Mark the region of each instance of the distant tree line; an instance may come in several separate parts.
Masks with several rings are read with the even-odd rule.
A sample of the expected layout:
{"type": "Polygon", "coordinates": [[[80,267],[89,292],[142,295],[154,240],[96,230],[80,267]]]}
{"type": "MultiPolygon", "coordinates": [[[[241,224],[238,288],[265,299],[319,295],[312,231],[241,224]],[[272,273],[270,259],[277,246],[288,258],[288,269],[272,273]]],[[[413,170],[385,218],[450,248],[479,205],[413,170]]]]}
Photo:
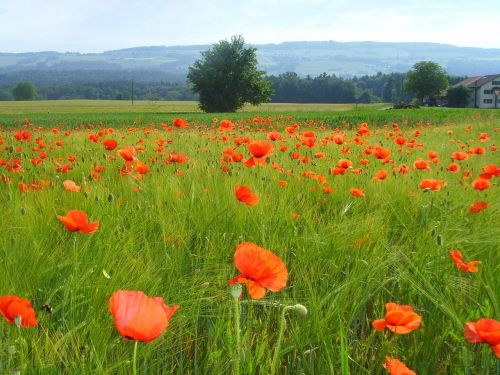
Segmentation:
{"type": "MultiPolygon", "coordinates": [[[[93,99],[116,100],[131,100],[133,95],[135,100],[197,100],[197,96],[192,92],[190,87],[185,83],[149,82],[133,82],[129,80],[125,81],[103,81],[97,82],[37,84],[37,94],[36,99],[43,100],[76,99],[93,99]]],[[[0,86],[0,100],[14,100],[13,86],[4,84],[0,86]]]]}
{"type": "MultiPolygon", "coordinates": [[[[20,72],[5,74],[0,74],[0,100],[14,100],[13,90],[20,81],[30,81],[36,85],[36,99],[87,99],[130,100],[133,94],[135,100],[198,100],[198,96],[191,90],[191,86],[185,81],[172,80],[158,81],[158,78],[167,78],[160,73],[150,72],[133,76],[133,89],[132,79],[128,79],[125,72],[82,71],[66,72],[49,72],[45,71],[37,75],[35,71],[27,74],[20,72]]],[[[366,75],[347,79],[324,73],[316,77],[307,76],[302,77],[295,73],[291,72],[267,77],[271,83],[274,91],[271,102],[312,103],[350,103],[393,102],[408,101],[412,100],[412,95],[404,91],[404,83],[407,79],[406,73],[379,74],[371,76],[366,75]]],[[[448,77],[448,81],[451,86],[466,77],[448,77]]]]}

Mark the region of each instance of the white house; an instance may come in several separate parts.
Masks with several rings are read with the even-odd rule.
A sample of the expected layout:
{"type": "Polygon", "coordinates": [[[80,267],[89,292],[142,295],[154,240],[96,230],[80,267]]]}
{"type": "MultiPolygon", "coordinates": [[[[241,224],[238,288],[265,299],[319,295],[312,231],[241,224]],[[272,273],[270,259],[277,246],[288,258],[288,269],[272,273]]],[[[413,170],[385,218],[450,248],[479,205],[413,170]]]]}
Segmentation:
{"type": "Polygon", "coordinates": [[[500,109],[500,74],[472,77],[471,77],[456,84],[455,86],[463,85],[469,88],[471,93],[470,95],[468,107],[483,108],[496,108],[500,109]]]}

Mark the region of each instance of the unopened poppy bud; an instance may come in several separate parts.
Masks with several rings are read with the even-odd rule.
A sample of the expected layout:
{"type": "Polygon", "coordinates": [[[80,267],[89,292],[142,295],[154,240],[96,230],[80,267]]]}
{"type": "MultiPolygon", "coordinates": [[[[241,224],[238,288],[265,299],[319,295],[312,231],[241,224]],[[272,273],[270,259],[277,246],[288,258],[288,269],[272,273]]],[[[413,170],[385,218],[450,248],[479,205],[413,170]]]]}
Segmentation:
{"type": "Polygon", "coordinates": [[[441,246],[442,246],[444,241],[443,242],[443,238],[441,234],[438,234],[437,238],[436,239],[438,245],[441,246]]]}
{"type": "Polygon", "coordinates": [[[298,313],[303,316],[305,316],[308,314],[308,310],[307,309],[304,305],[300,304],[296,304],[292,306],[289,306],[289,309],[298,313]]]}
{"type": "Polygon", "coordinates": [[[14,322],[17,327],[21,327],[22,321],[22,317],[19,315],[18,315],[14,318],[14,322]]]}
{"type": "Polygon", "coordinates": [[[239,284],[233,284],[231,287],[230,292],[232,297],[236,300],[238,300],[240,297],[242,293],[242,286],[239,284]]]}

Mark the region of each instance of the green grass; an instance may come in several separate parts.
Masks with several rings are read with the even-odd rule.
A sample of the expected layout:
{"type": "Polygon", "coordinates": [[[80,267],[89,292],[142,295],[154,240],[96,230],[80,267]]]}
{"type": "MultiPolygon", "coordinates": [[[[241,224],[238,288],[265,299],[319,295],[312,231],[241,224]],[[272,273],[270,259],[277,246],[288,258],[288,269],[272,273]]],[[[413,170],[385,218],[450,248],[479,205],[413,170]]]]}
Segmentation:
{"type": "MultiPolygon", "coordinates": [[[[17,115],[22,114],[40,114],[49,113],[53,114],[68,113],[114,113],[118,112],[123,113],[165,113],[174,112],[201,113],[197,103],[193,101],[134,101],[133,105],[131,101],[111,100],[44,100],[42,101],[0,101],[0,113],[17,115]]],[[[373,109],[382,108],[388,105],[378,103],[374,104],[310,104],[269,103],[258,106],[246,105],[241,112],[279,112],[284,113],[292,111],[297,111],[308,112],[315,111],[319,112],[328,111],[344,111],[351,110],[355,108],[366,109],[373,109]]]]}
{"type": "MultiPolygon", "coordinates": [[[[426,109],[415,111],[352,110],[339,114],[310,108],[302,112],[263,110],[231,114],[169,113],[154,109],[130,113],[113,103],[91,103],[93,108],[62,102],[50,114],[25,106],[22,114],[0,108],[0,122],[4,127],[1,160],[21,157],[24,172],[16,175],[0,166],[0,176],[10,177],[12,183],[0,183],[0,254],[4,271],[0,275],[0,295],[11,294],[29,298],[38,312],[39,327],[20,329],[0,321],[0,372],[38,374],[130,374],[134,343],[119,336],[108,308],[110,294],[119,289],[141,290],[150,296],[162,296],[168,305],[181,305],[163,336],[148,344],[139,343],[137,358],[139,373],[216,374],[233,373],[236,353],[234,305],[226,282],[238,273],[231,259],[237,244],[249,240],[275,252],[288,265],[289,281],[285,289],[256,302],[246,296],[240,301],[242,354],[241,374],[269,374],[279,331],[282,307],[299,303],[308,308],[306,317],[288,310],[277,372],[281,374],[382,374],[385,355],[400,359],[419,374],[498,374],[499,364],[486,344],[467,344],[463,331],[464,323],[486,317],[500,319],[499,247],[500,243],[498,181],[481,193],[469,186],[485,164],[499,163],[500,157],[489,148],[499,143],[497,111],[426,109]],[[269,130],[276,129],[284,136],[289,151],[279,152],[279,141],[266,167],[248,168],[241,164],[230,165],[230,174],[220,171],[223,149],[234,146],[233,136],[263,139],[269,130]],[[143,180],[120,176],[116,170],[124,163],[117,155],[88,140],[89,133],[112,127],[119,146],[144,144],[145,152],[137,155],[153,169],[143,180]],[[412,305],[423,318],[423,326],[405,336],[373,330],[371,322],[384,316],[384,304],[391,301],[412,305]],[[67,232],[55,216],[79,208],[101,223],[98,231],[90,235],[67,232]],[[461,147],[486,147],[485,155],[473,155],[461,164],[462,172],[453,175],[445,169],[452,153],[461,147]],[[391,170],[403,163],[411,167],[418,156],[427,159],[428,150],[438,151],[440,164],[431,164],[431,171],[412,170],[404,176],[391,170]],[[314,130],[318,139],[314,148],[294,147],[298,139],[287,136],[284,127],[298,123],[301,131],[314,130]],[[465,260],[481,259],[479,274],[466,274],[455,268],[448,253],[453,248],[462,250],[465,260]],[[400,151],[388,135],[397,120],[404,136],[411,140],[419,129],[418,146],[400,151]],[[234,185],[248,185],[261,199],[251,208],[234,199],[234,185]],[[333,176],[328,172],[340,158],[350,158],[363,173],[333,176]],[[211,127],[213,117],[233,119],[238,125],[225,142],[221,133],[211,127]],[[384,164],[362,151],[369,145],[389,147],[394,164],[384,164]],[[49,155],[41,166],[31,166],[35,138],[42,137],[49,155]],[[425,192],[417,187],[423,178],[445,179],[448,185],[438,192],[425,192]],[[22,129],[24,116],[31,120],[32,143],[14,140],[13,130],[22,129]],[[51,185],[42,191],[18,192],[18,183],[49,179],[51,185]],[[337,127],[344,132],[348,151],[333,143],[320,143],[337,127]],[[354,142],[357,123],[366,120],[372,131],[361,146],[354,142]],[[303,177],[305,170],[324,175],[334,193],[326,195],[316,180],[303,177]],[[171,151],[184,153],[192,159],[187,164],[165,164],[162,159],[171,151]],[[166,131],[160,124],[170,125],[174,116],[189,119],[191,128],[166,131]],[[468,206],[476,200],[489,201],[490,208],[476,215],[469,214],[468,206]],[[56,162],[66,163],[69,154],[78,157],[68,174],[56,173],[56,162]],[[77,182],[86,193],[67,193],[61,185],[66,178],[77,182]],[[390,171],[388,179],[375,184],[372,179],[378,169],[390,171]],[[155,153],[157,139],[170,140],[163,155],[155,153]],[[99,180],[89,178],[95,164],[106,167],[99,180]],[[365,198],[353,198],[348,191],[352,186],[365,190],[365,198]],[[290,158],[293,150],[310,159],[309,165],[290,158]],[[275,118],[260,125],[252,122],[255,115],[275,118]],[[472,179],[461,178],[463,169],[471,169],[472,179]],[[489,142],[479,142],[479,133],[489,133],[489,142]],[[45,303],[53,307],[52,314],[40,309],[45,303]],[[273,161],[281,165],[283,172],[270,168],[273,161]],[[50,130],[57,126],[63,130],[57,135],[50,130]],[[360,164],[361,157],[369,160],[367,167],[360,164]],[[278,180],[287,180],[289,186],[281,187],[278,180]],[[313,156],[321,150],[326,158],[313,156]],[[302,215],[292,220],[292,213],[302,215]]],[[[241,145],[235,150],[249,156],[247,148],[241,145]]]]}

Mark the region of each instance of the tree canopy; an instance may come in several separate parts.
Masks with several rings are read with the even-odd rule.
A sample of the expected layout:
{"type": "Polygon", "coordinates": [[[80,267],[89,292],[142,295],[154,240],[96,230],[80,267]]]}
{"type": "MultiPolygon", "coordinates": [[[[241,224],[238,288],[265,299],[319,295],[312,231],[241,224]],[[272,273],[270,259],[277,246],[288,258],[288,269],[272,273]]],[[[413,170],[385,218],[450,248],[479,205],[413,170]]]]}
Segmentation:
{"type": "Polygon", "coordinates": [[[421,101],[425,98],[433,98],[448,87],[448,83],[447,74],[439,64],[431,61],[422,61],[415,64],[407,74],[408,79],[405,83],[405,89],[410,92],[414,93],[415,97],[421,101]]]}
{"type": "Polygon", "coordinates": [[[467,106],[471,92],[465,85],[460,85],[455,87],[449,88],[447,92],[447,98],[448,106],[453,107],[463,107],[467,106]]]}
{"type": "Polygon", "coordinates": [[[37,92],[36,87],[33,83],[28,81],[24,81],[17,84],[15,88],[13,89],[12,93],[14,97],[15,100],[21,101],[32,100],[36,98],[37,92]]]}
{"type": "Polygon", "coordinates": [[[245,48],[243,36],[233,36],[230,41],[224,40],[216,44],[210,49],[202,53],[202,57],[193,64],[189,69],[187,77],[193,86],[193,90],[199,94],[199,107],[206,112],[233,112],[240,108],[246,103],[250,103],[256,105],[270,100],[273,91],[270,81],[265,78],[265,72],[257,70],[256,48],[245,48]]]}

